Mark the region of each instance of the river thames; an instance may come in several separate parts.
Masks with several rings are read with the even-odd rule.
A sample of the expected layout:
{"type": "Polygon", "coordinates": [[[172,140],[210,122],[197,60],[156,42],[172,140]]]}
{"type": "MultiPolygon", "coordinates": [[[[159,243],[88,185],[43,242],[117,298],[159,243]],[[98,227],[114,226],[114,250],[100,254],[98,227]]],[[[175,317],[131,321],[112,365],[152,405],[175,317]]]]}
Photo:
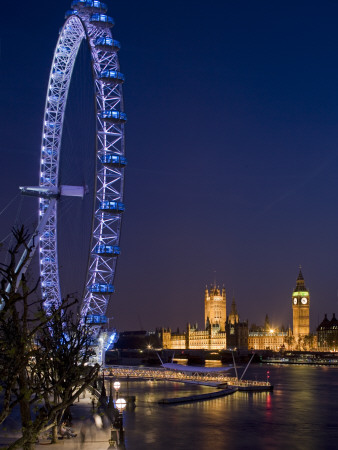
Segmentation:
{"type": "MultiPolygon", "coordinates": [[[[266,380],[266,371],[270,370],[270,380],[274,387],[273,393],[253,393],[237,392],[231,396],[195,403],[172,405],[159,405],[157,401],[164,397],[176,397],[197,393],[210,392],[209,388],[162,381],[138,381],[129,383],[129,394],[137,397],[135,411],[125,411],[125,437],[127,450],[196,450],[253,449],[338,449],[338,368],[333,367],[253,365],[248,370],[246,378],[261,380],[266,380]]],[[[126,383],[122,381],[120,396],[127,395],[126,383]]]]}

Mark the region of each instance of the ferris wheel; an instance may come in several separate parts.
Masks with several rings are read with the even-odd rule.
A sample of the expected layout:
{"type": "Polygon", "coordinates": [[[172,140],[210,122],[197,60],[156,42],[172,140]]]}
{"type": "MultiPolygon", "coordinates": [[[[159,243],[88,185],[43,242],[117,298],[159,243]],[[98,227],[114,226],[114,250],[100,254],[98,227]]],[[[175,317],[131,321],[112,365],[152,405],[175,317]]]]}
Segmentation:
{"type": "Polygon", "coordinates": [[[101,317],[105,315],[110,295],[114,292],[114,278],[117,258],[120,253],[119,241],[122,215],[124,211],[123,194],[124,170],[126,165],[125,152],[124,125],[127,120],[123,105],[122,85],[125,78],[120,71],[117,53],[120,48],[120,43],[112,38],[111,29],[115,23],[107,13],[107,5],[99,1],[74,0],[71,5],[71,10],[67,11],[55,50],[49,78],[43,123],[39,187],[20,187],[23,194],[39,197],[39,225],[35,235],[39,240],[40,277],[44,306],[47,312],[61,302],[61,292],[58,259],[57,214],[58,200],[64,196],[83,197],[85,193],[85,186],[61,186],[59,172],[62,134],[69,87],[76,58],[82,41],[86,40],[91,56],[91,62],[95,95],[96,142],[94,150],[96,159],[94,174],[94,202],[92,222],[90,251],[81,309],[81,317],[101,317]]]}

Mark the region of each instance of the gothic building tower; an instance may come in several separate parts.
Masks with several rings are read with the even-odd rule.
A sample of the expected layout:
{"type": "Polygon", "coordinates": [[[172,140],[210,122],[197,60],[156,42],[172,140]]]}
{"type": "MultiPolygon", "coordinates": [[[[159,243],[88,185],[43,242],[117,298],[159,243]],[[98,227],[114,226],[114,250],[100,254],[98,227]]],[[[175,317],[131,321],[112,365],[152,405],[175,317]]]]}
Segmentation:
{"type": "Polygon", "coordinates": [[[310,333],[310,321],[309,317],[310,303],[310,298],[309,293],[306,288],[304,278],[300,269],[295,288],[292,295],[293,324],[293,333],[295,340],[295,344],[297,345],[300,338],[302,338],[310,333]]]}
{"type": "Polygon", "coordinates": [[[229,315],[228,318],[228,322],[232,324],[238,323],[239,321],[239,316],[237,310],[235,299],[233,296],[231,307],[231,310],[229,315]]]}
{"type": "Polygon", "coordinates": [[[217,328],[221,331],[225,331],[226,311],[226,293],[224,287],[220,290],[215,284],[210,290],[210,292],[206,286],[205,295],[205,325],[206,329],[213,328],[217,328]]]}

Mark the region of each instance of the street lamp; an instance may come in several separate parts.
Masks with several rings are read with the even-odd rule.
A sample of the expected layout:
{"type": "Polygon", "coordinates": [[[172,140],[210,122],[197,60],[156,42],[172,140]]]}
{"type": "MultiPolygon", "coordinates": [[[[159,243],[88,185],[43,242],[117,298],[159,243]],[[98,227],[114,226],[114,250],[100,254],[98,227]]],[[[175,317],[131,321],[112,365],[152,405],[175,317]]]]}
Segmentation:
{"type": "Polygon", "coordinates": [[[110,386],[109,391],[109,400],[108,405],[109,415],[111,419],[111,421],[113,416],[114,410],[114,398],[113,393],[112,380],[110,380],[109,383],[110,386]]]}
{"type": "Polygon", "coordinates": [[[116,392],[116,401],[118,398],[118,392],[120,388],[121,385],[119,381],[115,381],[113,385],[116,392]]]}
{"type": "Polygon", "coordinates": [[[101,394],[99,400],[100,404],[105,405],[107,404],[107,396],[105,386],[104,372],[103,370],[102,377],[102,385],[101,394]]]}
{"type": "MultiPolygon", "coordinates": [[[[113,414],[113,410],[111,417],[111,436],[109,441],[110,447],[109,445],[108,450],[118,449],[121,450],[125,450],[124,438],[123,423],[123,411],[126,407],[126,400],[122,398],[116,400],[115,404],[118,411],[118,416],[114,421],[113,414]]],[[[119,385],[121,384],[117,382],[119,385]]]]}
{"type": "Polygon", "coordinates": [[[123,412],[126,407],[126,400],[122,398],[118,398],[115,403],[117,408],[119,412],[118,428],[119,430],[119,443],[120,447],[118,448],[123,449],[124,447],[124,439],[123,420],[123,412]]]}

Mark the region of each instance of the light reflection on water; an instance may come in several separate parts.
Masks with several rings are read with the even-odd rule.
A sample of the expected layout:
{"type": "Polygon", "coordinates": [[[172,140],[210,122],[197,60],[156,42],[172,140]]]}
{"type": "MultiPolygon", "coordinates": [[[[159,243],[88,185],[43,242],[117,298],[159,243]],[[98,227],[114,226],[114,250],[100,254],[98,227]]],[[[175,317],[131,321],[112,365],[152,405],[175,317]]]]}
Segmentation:
{"type": "MultiPolygon", "coordinates": [[[[338,369],[334,368],[287,366],[275,367],[269,366],[271,380],[275,387],[274,393],[248,393],[238,392],[231,396],[195,403],[176,405],[161,405],[157,403],[160,398],[182,396],[197,393],[207,392],[214,389],[204,387],[158,381],[129,382],[129,395],[137,395],[136,410],[125,412],[125,421],[127,450],[143,450],[151,448],[155,450],[185,450],[263,449],[336,449],[338,440],[338,419],[336,406],[338,395],[338,369]]],[[[261,380],[265,379],[267,367],[253,366],[249,369],[248,378],[261,380]]],[[[126,382],[122,382],[120,392],[122,396],[127,394],[126,382]]]]}

